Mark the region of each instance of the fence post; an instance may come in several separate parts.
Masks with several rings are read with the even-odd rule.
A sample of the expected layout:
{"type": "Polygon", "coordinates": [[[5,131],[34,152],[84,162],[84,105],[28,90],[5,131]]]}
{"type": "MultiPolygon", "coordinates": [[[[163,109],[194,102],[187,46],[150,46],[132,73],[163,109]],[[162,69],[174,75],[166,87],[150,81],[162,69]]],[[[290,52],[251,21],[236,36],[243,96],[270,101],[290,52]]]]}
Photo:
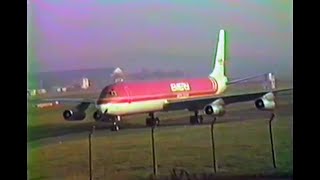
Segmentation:
{"type": "Polygon", "coordinates": [[[88,159],[89,163],[89,179],[92,180],[92,147],[91,142],[93,131],[94,133],[95,126],[93,126],[91,131],[89,133],[88,138],[89,144],[88,148],[89,156],[89,161],[88,159]]]}
{"type": "Polygon", "coordinates": [[[272,128],[272,122],[275,116],[275,115],[276,114],[272,113],[270,118],[269,121],[269,131],[270,139],[271,147],[272,155],[273,167],[276,168],[276,161],[274,147],[273,139],[272,128]]]}
{"type": "Polygon", "coordinates": [[[155,126],[152,126],[151,129],[151,134],[152,144],[152,148],[153,164],[153,173],[156,177],[157,173],[157,162],[155,153],[156,153],[155,149],[154,140],[154,132],[155,126]]]}
{"type": "Polygon", "coordinates": [[[214,135],[214,124],[216,120],[216,117],[214,117],[214,119],[211,123],[211,134],[212,150],[212,163],[214,170],[215,174],[216,172],[216,161],[215,150],[214,135]]]}

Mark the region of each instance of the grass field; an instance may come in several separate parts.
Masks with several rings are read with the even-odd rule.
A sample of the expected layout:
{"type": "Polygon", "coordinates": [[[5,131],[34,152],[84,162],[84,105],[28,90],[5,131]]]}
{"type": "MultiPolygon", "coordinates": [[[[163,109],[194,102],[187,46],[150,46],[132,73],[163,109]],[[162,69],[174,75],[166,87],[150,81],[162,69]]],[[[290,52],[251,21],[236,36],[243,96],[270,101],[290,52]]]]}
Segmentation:
{"type": "MultiPolygon", "coordinates": [[[[292,150],[291,117],[283,117],[274,123],[274,130],[276,153],[278,169],[273,171],[272,165],[269,139],[268,135],[267,121],[249,121],[217,124],[215,128],[216,150],[218,165],[218,172],[223,174],[234,175],[277,174],[288,175],[292,175],[292,150]]],[[[150,130],[146,129],[141,131],[127,130],[109,136],[93,137],[93,156],[94,176],[98,179],[140,179],[147,178],[152,172],[152,164],[150,130]]],[[[160,174],[165,175],[174,167],[182,167],[192,172],[211,172],[211,157],[210,126],[203,126],[193,127],[192,126],[173,128],[168,127],[157,129],[155,134],[156,138],[157,154],[160,174]]],[[[29,165],[30,179],[87,179],[88,175],[88,143],[87,139],[81,139],[72,141],[32,148],[32,144],[29,150],[29,165]]]]}
{"type": "MultiPolygon", "coordinates": [[[[124,119],[124,129],[115,133],[110,132],[107,124],[93,122],[91,116],[94,110],[89,108],[88,115],[85,121],[77,122],[68,122],[63,120],[61,113],[66,107],[56,107],[45,109],[38,109],[30,106],[28,122],[28,168],[29,178],[34,180],[43,179],[88,179],[88,140],[86,136],[69,140],[59,140],[63,136],[78,136],[77,133],[86,133],[94,124],[97,130],[94,134],[92,139],[93,171],[94,179],[147,179],[152,173],[152,161],[150,129],[146,128],[141,129],[144,125],[144,115],[135,116],[124,119]],[[58,139],[61,143],[50,143],[42,144],[38,142],[50,138],[58,139]]],[[[273,170],[267,118],[269,113],[259,112],[252,107],[252,102],[228,107],[229,112],[225,117],[218,119],[218,122],[229,121],[233,123],[217,123],[215,127],[216,153],[218,168],[218,175],[225,176],[253,176],[260,175],[283,176],[292,176],[293,169],[292,144],[292,96],[281,98],[279,112],[276,120],[273,125],[277,164],[278,168],[273,170]],[[250,121],[238,121],[241,119],[250,119],[250,121]]],[[[160,176],[167,176],[172,168],[182,168],[192,173],[212,173],[211,160],[212,156],[210,134],[210,125],[192,126],[183,126],[188,123],[188,113],[184,111],[160,113],[161,123],[181,126],[164,126],[156,129],[155,132],[157,157],[160,176]]]]}

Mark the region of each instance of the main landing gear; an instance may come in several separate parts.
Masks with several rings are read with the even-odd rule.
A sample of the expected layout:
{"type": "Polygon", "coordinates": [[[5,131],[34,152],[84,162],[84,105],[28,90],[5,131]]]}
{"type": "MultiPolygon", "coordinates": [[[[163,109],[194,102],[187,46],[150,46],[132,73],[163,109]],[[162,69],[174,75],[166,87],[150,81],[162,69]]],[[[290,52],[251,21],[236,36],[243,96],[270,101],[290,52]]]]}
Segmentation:
{"type": "Polygon", "coordinates": [[[111,127],[111,131],[119,131],[120,130],[120,126],[119,126],[118,122],[120,122],[121,118],[120,116],[115,116],[111,118],[112,126],[111,127]]]}
{"type": "Polygon", "coordinates": [[[119,131],[120,129],[120,128],[119,124],[118,124],[121,119],[121,117],[119,116],[115,116],[109,115],[105,113],[104,114],[100,111],[98,109],[93,115],[93,119],[94,117],[95,121],[104,122],[110,122],[112,123],[111,130],[112,131],[119,131]]]}
{"type": "Polygon", "coordinates": [[[146,126],[152,127],[153,126],[159,126],[160,125],[160,121],[159,118],[154,116],[154,113],[149,113],[149,117],[147,118],[146,119],[146,126]]]}
{"type": "Polygon", "coordinates": [[[194,111],[195,115],[194,113],[194,116],[190,116],[190,124],[194,125],[195,124],[202,124],[203,122],[203,116],[198,114],[200,113],[198,111],[194,111]]]}

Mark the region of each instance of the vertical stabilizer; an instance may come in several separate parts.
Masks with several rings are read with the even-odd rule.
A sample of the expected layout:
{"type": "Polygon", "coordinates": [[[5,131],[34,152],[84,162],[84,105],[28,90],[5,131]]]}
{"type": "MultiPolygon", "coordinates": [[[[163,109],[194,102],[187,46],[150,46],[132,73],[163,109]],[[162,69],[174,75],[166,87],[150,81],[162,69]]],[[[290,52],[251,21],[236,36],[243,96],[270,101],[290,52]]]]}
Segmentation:
{"type": "Polygon", "coordinates": [[[225,60],[226,54],[225,50],[226,44],[226,39],[225,30],[221,29],[219,32],[218,41],[216,48],[216,52],[214,57],[213,60],[213,70],[209,76],[211,78],[216,80],[218,84],[219,90],[219,92],[224,91],[226,87],[227,81],[228,81],[226,76],[225,75],[225,60]]]}
{"type": "Polygon", "coordinates": [[[218,42],[217,44],[215,56],[213,59],[213,70],[211,74],[209,76],[216,79],[216,78],[220,78],[225,77],[225,30],[221,29],[219,32],[218,42]]]}

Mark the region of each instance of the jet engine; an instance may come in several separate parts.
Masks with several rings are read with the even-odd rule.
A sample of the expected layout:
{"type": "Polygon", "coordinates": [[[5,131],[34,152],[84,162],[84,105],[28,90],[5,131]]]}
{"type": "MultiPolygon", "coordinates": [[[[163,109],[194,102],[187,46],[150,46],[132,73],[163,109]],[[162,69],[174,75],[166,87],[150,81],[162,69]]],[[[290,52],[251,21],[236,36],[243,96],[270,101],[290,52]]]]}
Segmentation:
{"type": "Polygon", "coordinates": [[[255,101],[255,107],[260,110],[265,110],[267,111],[274,110],[274,109],[276,105],[275,101],[274,100],[274,95],[271,91],[270,93],[268,93],[263,96],[255,101]]]}
{"type": "Polygon", "coordinates": [[[205,114],[209,115],[218,116],[223,116],[225,114],[224,101],[221,99],[219,99],[209,104],[204,107],[205,114]]]}
{"type": "Polygon", "coordinates": [[[93,117],[95,121],[100,121],[102,119],[103,115],[101,111],[98,110],[94,112],[93,117]]]}
{"type": "Polygon", "coordinates": [[[65,120],[72,121],[79,121],[85,119],[86,115],[86,113],[81,111],[71,110],[66,110],[63,112],[63,116],[65,120]]]}

